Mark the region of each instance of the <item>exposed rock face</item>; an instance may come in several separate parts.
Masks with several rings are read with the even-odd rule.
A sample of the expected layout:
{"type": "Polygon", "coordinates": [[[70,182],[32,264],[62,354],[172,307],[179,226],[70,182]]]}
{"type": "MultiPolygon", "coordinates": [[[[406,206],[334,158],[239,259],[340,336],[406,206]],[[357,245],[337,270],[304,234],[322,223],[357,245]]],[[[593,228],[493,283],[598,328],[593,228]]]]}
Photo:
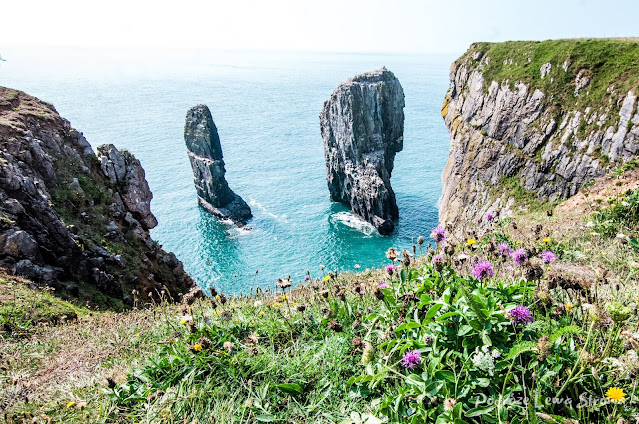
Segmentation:
{"type": "MultiPolygon", "coordinates": [[[[571,61],[563,58],[554,62],[548,62],[537,68],[547,92],[518,81],[494,81],[485,79],[485,73],[491,62],[490,52],[483,52],[481,45],[473,45],[467,53],[452,64],[450,75],[450,88],[442,108],[442,115],[449,130],[451,143],[450,155],[442,176],[443,192],[440,201],[440,222],[450,224],[459,232],[471,226],[477,227],[477,221],[490,212],[501,211],[502,217],[512,215],[515,200],[512,191],[504,188],[508,185],[532,192],[541,200],[553,201],[572,196],[590,179],[601,176],[632,158],[639,152],[639,115],[636,111],[636,96],[635,91],[615,92],[614,87],[609,87],[606,100],[591,105],[579,103],[580,96],[585,95],[593,81],[589,70],[571,68],[571,61]],[[563,83],[567,78],[572,84],[563,83]]],[[[503,66],[514,67],[512,59],[503,66]]],[[[526,56],[520,59],[526,66],[526,56]]]]}
{"type": "Polygon", "coordinates": [[[145,177],[145,173],[140,163],[130,152],[126,151],[120,152],[113,144],[103,145],[98,147],[98,157],[100,160],[102,170],[112,183],[120,186],[119,193],[122,201],[126,207],[143,226],[147,230],[156,227],[158,223],[150,208],[150,203],[153,197],[145,177]]]}
{"type": "Polygon", "coordinates": [[[353,213],[373,225],[382,234],[390,234],[394,228],[394,222],[399,216],[395,195],[390,183],[394,162],[395,154],[403,149],[404,112],[404,94],[401,85],[392,72],[382,69],[359,75],[340,84],[325,103],[320,116],[321,129],[324,145],[328,187],[332,200],[349,204],[353,213]]]}
{"type": "Polygon", "coordinates": [[[219,136],[209,109],[206,105],[197,105],[187,111],[184,135],[190,161],[194,175],[194,181],[198,197],[198,203],[212,214],[224,219],[230,219],[240,226],[244,226],[252,216],[251,209],[244,200],[230,189],[225,178],[225,168],[219,136]]]}
{"type": "Polygon", "coordinates": [[[158,223],[148,207],[152,197],[139,162],[129,152],[120,152],[111,145],[99,147],[99,160],[84,136],[70,126],[69,122],[60,117],[52,106],[21,92],[0,87],[0,267],[64,291],[68,282],[77,282],[76,295],[90,284],[108,295],[131,303],[131,289],[138,290],[143,302],[165,289],[176,299],[179,293],[186,293],[193,285],[192,279],[183,271],[181,263],[171,254],[165,252],[151,240],[148,230],[158,223]]]}

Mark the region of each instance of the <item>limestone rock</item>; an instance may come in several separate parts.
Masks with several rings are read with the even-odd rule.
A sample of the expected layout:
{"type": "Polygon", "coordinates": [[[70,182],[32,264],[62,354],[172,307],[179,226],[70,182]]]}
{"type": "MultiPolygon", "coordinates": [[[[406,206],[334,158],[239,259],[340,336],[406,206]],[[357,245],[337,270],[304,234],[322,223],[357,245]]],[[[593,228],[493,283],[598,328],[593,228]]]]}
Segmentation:
{"type": "Polygon", "coordinates": [[[158,224],[148,208],[152,197],[139,162],[126,152],[120,152],[113,146],[103,146],[99,159],[84,136],[59,115],[53,106],[17,90],[0,87],[0,268],[64,290],[68,285],[84,288],[88,282],[108,295],[121,299],[135,289],[145,301],[158,298],[157,293],[166,289],[174,299],[189,290],[194,283],[181,267],[160,262],[157,258],[167,254],[150,239],[148,229],[158,224]],[[121,251],[118,260],[107,248],[121,251]],[[147,275],[156,275],[155,280],[149,282],[147,275]]]}
{"type": "Polygon", "coordinates": [[[399,215],[394,192],[391,186],[390,181],[395,156],[403,147],[404,113],[404,93],[400,83],[393,73],[383,68],[356,76],[341,83],[325,103],[320,116],[321,131],[323,139],[329,192],[332,200],[349,204],[353,213],[373,225],[382,234],[390,234],[399,215]]]}
{"type": "Polygon", "coordinates": [[[198,105],[191,108],[187,113],[184,134],[188,155],[194,174],[194,181],[198,197],[198,203],[213,215],[225,219],[230,219],[240,226],[244,226],[252,216],[250,208],[244,200],[230,189],[225,178],[225,167],[219,135],[209,109],[206,105],[198,105]]]}
{"type": "MultiPolygon", "coordinates": [[[[607,90],[611,99],[603,104],[586,105],[577,110],[572,100],[566,104],[558,104],[554,92],[545,93],[520,82],[510,81],[486,81],[484,71],[490,60],[489,52],[478,56],[474,44],[467,53],[452,64],[450,75],[450,88],[443,103],[442,114],[450,136],[450,155],[442,175],[443,189],[439,204],[439,223],[452,223],[457,235],[468,229],[485,226],[485,221],[478,223],[490,212],[501,211],[502,218],[512,214],[516,201],[504,187],[504,182],[514,184],[544,200],[555,201],[573,196],[586,181],[603,175],[639,154],[639,121],[632,121],[637,99],[635,92],[615,93],[613,89],[607,90]],[[473,57],[483,57],[478,64],[473,57]]],[[[567,59],[562,66],[562,71],[572,73],[575,83],[575,95],[585,92],[593,77],[592,70],[574,69],[567,59]]],[[[566,89],[563,83],[555,82],[556,91],[566,89]]],[[[544,69],[552,69],[546,63],[540,71],[544,74],[544,69]]]]}
{"type": "Polygon", "coordinates": [[[156,218],[151,211],[150,204],[153,197],[145,177],[145,173],[139,161],[129,152],[125,150],[119,151],[113,144],[109,144],[99,146],[97,155],[103,172],[118,188],[118,192],[122,201],[127,208],[143,226],[147,230],[156,227],[158,223],[156,218]]]}

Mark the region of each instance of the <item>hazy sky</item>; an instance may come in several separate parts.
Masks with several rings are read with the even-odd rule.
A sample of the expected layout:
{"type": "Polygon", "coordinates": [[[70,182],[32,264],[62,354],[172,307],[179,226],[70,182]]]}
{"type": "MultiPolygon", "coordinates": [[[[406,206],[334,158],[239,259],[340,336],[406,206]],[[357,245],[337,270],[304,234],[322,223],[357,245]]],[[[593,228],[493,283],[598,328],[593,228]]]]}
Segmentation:
{"type": "Polygon", "coordinates": [[[553,38],[638,36],[639,0],[461,0],[456,1],[404,0],[202,0],[165,1],[112,0],[101,2],[89,0],[4,0],[1,8],[0,37],[0,53],[3,46],[73,46],[205,48],[275,50],[303,50],[349,52],[391,52],[458,53],[464,51],[471,42],[553,38]]]}

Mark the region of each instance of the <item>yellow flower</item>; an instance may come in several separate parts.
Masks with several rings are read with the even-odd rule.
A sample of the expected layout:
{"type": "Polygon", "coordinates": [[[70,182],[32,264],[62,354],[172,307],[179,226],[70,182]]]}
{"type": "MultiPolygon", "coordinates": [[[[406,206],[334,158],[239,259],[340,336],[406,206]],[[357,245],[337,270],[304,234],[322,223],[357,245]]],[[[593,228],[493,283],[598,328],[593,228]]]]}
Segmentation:
{"type": "Polygon", "coordinates": [[[325,281],[329,281],[331,277],[329,276],[331,275],[327,275],[323,277],[324,282],[325,281]]]}
{"type": "Polygon", "coordinates": [[[220,299],[221,297],[218,293],[215,297],[215,299],[220,299]]]}
{"type": "Polygon", "coordinates": [[[258,313],[258,316],[262,316],[264,313],[265,312],[261,311],[258,313]]]}
{"type": "Polygon", "coordinates": [[[611,387],[606,393],[606,398],[610,400],[610,401],[614,403],[619,402],[623,402],[625,399],[626,395],[623,390],[623,389],[616,387],[611,387]]]}
{"type": "Polygon", "coordinates": [[[66,407],[67,409],[72,407],[74,406],[76,402],[75,401],[72,401],[68,402],[68,403],[66,407]]]}
{"type": "Polygon", "coordinates": [[[202,349],[202,345],[200,344],[197,344],[193,345],[192,349],[197,352],[200,352],[202,349]]]}
{"type": "Polygon", "coordinates": [[[284,301],[288,299],[288,296],[286,295],[282,295],[282,300],[284,301]]]}
{"type": "Polygon", "coordinates": [[[138,333],[137,332],[136,337],[140,337],[140,333],[138,333]]]}
{"type": "Polygon", "coordinates": [[[294,307],[296,304],[296,302],[293,301],[292,304],[294,307]]]}
{"type": "Polygon", "coordinates": [[[544,244],[545,243],[550,243],[550,238],[546,237],[543,239],[544,244]]]}
{"type": "Polygon", "coordinates": [[[476,240],[472,238],[471,238],[467,240],[467,245],[471,246],[476,243],[476,240]]]}
{"type": "Polygon", "coordinates": [[[185,318],[181,319],[180,323],[181,325],[185,325],[187,323],[187,319],[183,319],[185,318]]]}

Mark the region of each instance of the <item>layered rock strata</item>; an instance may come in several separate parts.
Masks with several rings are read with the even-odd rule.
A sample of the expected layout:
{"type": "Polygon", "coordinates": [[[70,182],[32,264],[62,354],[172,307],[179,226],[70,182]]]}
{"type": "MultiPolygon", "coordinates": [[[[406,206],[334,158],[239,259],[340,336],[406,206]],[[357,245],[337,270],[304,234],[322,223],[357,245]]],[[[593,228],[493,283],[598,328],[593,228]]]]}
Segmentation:
{"type": "MultiPolygon", "coordinates": [[[[603,175],[630,160],[639,152],[639,120],[636,91],[623,68],[605,70],[598,64],[580,60],[601,43],[609,43],[608,49],[616,47],[615,40],[560,40],[537,43],[512,42],[501,45],[486,43],[475,44],[450,67],[450,87],[442,108],[442,114],[450,135],[450,155],[442,176],[443,192],[440,201],[440,223],[446,223],[457,231],[484,225],[486,214],[500,212],[502,217],[511,215],[520,205],[521,197],[533,197],[541,201],[553,201],[573,196],[586,182],[603,175]],[[503,57],[505,50],[510,57],[503,57]],[[612,72],[619,74],[611,78],[612,72]]],[[[639,43],[623,42],[624,54],[639,57],[639,43]]]]}
{"type": "Polygon", "coordinates": [[[219,135],[209,109],[206,105],[197,105],[187,111],[184,135],[190,161],[194,175],[194,183],[196,188],[199,204],[212,214],[223,219],[229,219],[243,227],[252,216],[251,209],[244,200],[230,189],[225,178],[225,168],[219,135]]]}
{"type": "Polygon", "coordinates": [[[390,234],[394,229],[399,213],[394,192],[390,182],[395,156],[403,147],[404,113],[404,93],[399,80],[385,68],[355,76],[341,83],[324,104],[320,117],[321,130],[324,147],[328,186],[331,199],[349,205],[353,213],[371,224],[382,234],[390,234]]]}
{"type": "Polygon", "coordinates": [[[96,288],[109,296],[133,305],[132,290],[144,301],[159,297],[160,291],[177,299],[179,293],[186,293],[194,284],[192,279],[185,273],[179,260],[151,240],[148,230],[158,224],[150,209],[151,195],[141,165],[130,153],[118,151],[113,145],[98,147],[99,159],[81,133],[71,127],[69,122],[59,116],[54,107],[22,92],[0,87],[0,266],[7,271],[26,276],[35,282],[52,286],[62,293],[91,297],[96,288]]]}

